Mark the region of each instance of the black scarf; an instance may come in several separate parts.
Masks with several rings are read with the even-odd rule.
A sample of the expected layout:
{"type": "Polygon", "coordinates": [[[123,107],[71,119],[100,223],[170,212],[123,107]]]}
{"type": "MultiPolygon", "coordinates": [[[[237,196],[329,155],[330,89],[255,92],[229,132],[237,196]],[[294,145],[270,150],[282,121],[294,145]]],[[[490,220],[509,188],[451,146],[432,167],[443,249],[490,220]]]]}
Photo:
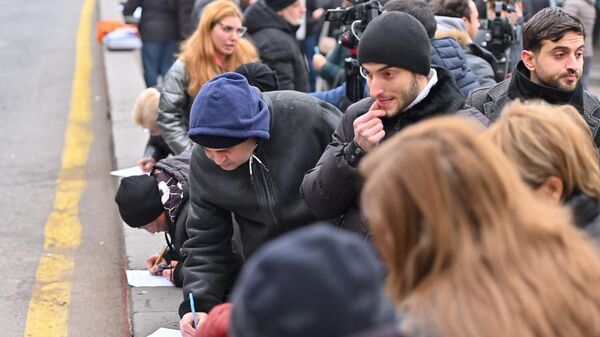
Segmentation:
{"type": "Polygon", "coordinates": [[[561,91],[555,88],[537,84],[530,80],[530,72],[525,66],[522,61],[519,61],[511,79],[508,90],[508,96],[511,100],[520,99],[526,100],[533,99],[541,99],[549,103],[558,105],[563,104],[572,104],[582,115],[584,111],[583,104],[583,89],[580,81],[574,91],[570,92],[561,91]]]}

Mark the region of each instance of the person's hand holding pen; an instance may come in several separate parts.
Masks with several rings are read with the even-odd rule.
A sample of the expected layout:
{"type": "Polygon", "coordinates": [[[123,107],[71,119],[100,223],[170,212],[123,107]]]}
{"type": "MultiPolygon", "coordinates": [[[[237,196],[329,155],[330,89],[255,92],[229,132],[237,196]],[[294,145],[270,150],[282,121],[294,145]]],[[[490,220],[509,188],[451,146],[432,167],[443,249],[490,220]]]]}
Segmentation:
{"type": "MultiPolygon", "coordinates": [[[[182,317],[180,321],[180,331],[183,337],[194,337],[197,328],[194,327],[194,315],[191,311],[182,317]]],[[[196,312],[195,314],[198,321],[198,326],[201,327],[208,315],[207,313],[203,312],[196,312]]]]}
{"type": "Polygon", "coordinates": [[[166,244],[165,246],[161,251],[159,254],[152,255],[147,258],[147,260],[146,260],[149,272],[153,275],[161,275],[163,271],[164,267],[163,269],[159,268],[159,264],[167,262],[163,259],[168,251],[168,247],[166,244]]]}

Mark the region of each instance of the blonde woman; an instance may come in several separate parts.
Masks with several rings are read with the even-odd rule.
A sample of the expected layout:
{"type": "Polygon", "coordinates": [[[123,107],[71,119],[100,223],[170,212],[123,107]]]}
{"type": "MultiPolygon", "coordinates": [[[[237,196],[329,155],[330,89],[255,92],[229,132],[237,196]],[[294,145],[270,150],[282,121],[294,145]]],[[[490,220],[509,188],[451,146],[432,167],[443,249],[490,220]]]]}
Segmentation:
{"type": "Polygon", "coordinates": [[[521,177],[539,197],[552,203],[568,204],[573,213],[576,225],[595,237],[600,237],[600,204],[600,172],[598,152],[586,122],[573,106],[553,106],[541,101],[520,102],[516,100],[506,107],[499,118],[485,134],[498,146],[516,167],[521,177]]]}
{"type": "Polygon", "coordinates": [[[189,111],[194,98],[200,90],[203,84],[213,77],[224,72],[235,70],[239,65],[258,60],[258,54],[251,42],[242,38],[247,30],[242,25],[243,17],[237,5],[229,0],[217,0],[206,6],[196,30],[182,45],[179,57],[167,74],[162,89],[157,120],[161,134],[173,152],[178,154],[191,147],[191,142],[188,137],[189,111]]]}
{"type": "Polygon", "coordinates": [[[571,224],[568,210],[539,201],[523,183],[514,167],[495,145],[480,136],[466,121],[448,117],[417,123],[386,142],[361,162],[360,171],[366,179],[361,200],[364,213],[373,233],[374,240],[389,270],[387,289],[397,305],[403,330],[411,336],[460,337],[575,337],[600,336],[600,259],[589,240],[571,224]]]}

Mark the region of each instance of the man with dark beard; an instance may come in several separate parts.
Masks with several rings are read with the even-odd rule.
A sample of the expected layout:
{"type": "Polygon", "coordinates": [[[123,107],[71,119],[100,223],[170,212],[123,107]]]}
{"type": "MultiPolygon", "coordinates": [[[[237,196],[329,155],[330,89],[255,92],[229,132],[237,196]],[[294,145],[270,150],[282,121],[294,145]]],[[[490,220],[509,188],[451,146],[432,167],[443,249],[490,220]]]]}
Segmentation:
{"type": "Polygon", "coordinates": [[[301,188],[301,193],[307,205],[314,215],[322,219],[336,219],[338,226],[367,234],[368,230],[361,220],[357,200],[361,185],[361,179],[357,166],[363,156],[384,141],[407,126],[430,117],[455,113],[468,116],[485,125],[489,122],[483,115],[471,107],[465,109],[464,100],[450,72],[442,68],[431,68],[430,42],[424,26],[412,16],[402,12],[389,12],[378,17],[368,24],[358,45],[358,61],[362,67],[361,71],[367,79],[370,96],[349,107],[335,131],[333,138],[315,167],[306,173],[301,188]]]}
{"type": "Polygon", "coordinates": [[[569,14],[560,8],[545,8],[533,16],[526,24],[523,31],[523,45],[524,49],[521,54],[521,59],[513,73],[513,77],[491,87],[473,90],[467,99],[467,103],[482,112],[493,122],[499,115],[503,108],[509,101],[517,99],[525,100],[534,99],[541,99],[552,104],[571,104],[583,115],[593,135],[596,145],[600,145],[600,102],[597,97],[584,90],[580,81],[582,77],[585,30],[579,18],[569,14]]]}

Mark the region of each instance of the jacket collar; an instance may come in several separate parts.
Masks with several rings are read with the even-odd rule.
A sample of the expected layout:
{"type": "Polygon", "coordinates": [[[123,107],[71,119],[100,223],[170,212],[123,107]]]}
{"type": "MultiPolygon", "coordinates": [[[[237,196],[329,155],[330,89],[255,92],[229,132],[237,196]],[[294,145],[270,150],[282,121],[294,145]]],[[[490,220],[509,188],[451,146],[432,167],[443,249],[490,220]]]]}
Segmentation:
{"type": "Polygon", "coordinates": [[[530,72],[525,66],[522,61],[519,61],[508,89],[508,96],[511,100],[518,99],[541,99],[551,104],[570,104],[577,108],[578,111],[583,114],[584,110],[583,105],[583,90],[581,81],[573,92],[565,92],[552,87],[536,84],[530,80],[530,72]]]}

